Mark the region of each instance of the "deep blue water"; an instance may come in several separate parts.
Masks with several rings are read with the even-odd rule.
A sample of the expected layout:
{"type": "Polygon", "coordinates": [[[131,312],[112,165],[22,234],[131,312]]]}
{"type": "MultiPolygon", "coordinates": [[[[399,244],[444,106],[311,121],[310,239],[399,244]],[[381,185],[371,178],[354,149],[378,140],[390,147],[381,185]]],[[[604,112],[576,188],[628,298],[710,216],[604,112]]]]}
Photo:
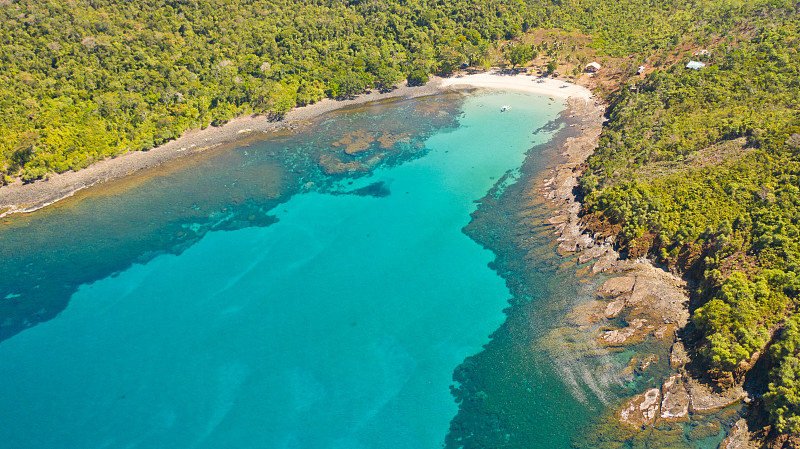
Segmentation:
{"type": "Polygon", "coordinates": [[[450,392],[453,370],[468,356],[478,353],[505,318],[503,312],[511,295],[504,280],[488,266],[495,256],[462,233],[478,201],[507,173],[520,168],[528,150],[551,136],[533,132],[556,118],[564,104],[536,96],[498,92],[448,100],[424,99],[409,105],[337,112],[304,133],[253,142],[117,189],[101,187],[61,206],[22,218],[12,218],[0,232],[0,250],[7,263],[1,283],[9,337],[0,343],[0,436],[3,448],[222,448],[440,448],[458,408],[450,392]],[[325,176],[303,154],[338,150],[329,142],[357,129],[378,133],[390,125],[416,134],[397,142],[395,150],[378,150],[376,141],[362,161],[373,169],[367,174],[325,176]],[[510,112],[498,112],[505,103],[513,107],[510,112]]]}

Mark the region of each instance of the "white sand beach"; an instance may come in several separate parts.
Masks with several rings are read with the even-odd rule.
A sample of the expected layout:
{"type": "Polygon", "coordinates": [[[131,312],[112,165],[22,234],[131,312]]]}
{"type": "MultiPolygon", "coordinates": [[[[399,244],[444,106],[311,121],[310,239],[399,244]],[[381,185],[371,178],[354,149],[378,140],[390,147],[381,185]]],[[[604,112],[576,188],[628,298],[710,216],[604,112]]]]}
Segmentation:
{"type": "Polygon", "coordinates": [[[440,79],[440,87],[445,88],[473,87],[521,91],[561,98],[572,98],[588,100],[592,97],[591,90],[573,83],[550,78],[542,78],[525,74],[509,75],[496,71],[477,74],[463,75],[440,79]]]}

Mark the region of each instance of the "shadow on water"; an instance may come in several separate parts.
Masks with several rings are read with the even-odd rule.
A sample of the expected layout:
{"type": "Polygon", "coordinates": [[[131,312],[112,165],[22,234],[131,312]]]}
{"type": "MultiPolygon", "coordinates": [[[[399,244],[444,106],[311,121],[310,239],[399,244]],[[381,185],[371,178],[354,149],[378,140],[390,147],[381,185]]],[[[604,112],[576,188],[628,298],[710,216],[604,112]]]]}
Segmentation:
{"type": "Polygon", "coordinates": [[[463,98],[457,93],[406,101],[397,99],[356,106],[333,112],[306,124],[294,132],[278,132],[264,138],[250,138],[79,192],[74,196],[34,213],[7,217],[0,222],[0,325],[0,341],[58,315],[67,305],[72,295],[81,284],[94,282],[165,253],[180,253],[198,241],[208,232],[233,230],[254,226],[268,226],[278,219],[269,212],[296,193],[308,191],[377,196],[389,195],[389,185],[378,183],[353,191],[347,190],[347,180],[367,174],[374,168],[390,166],[424,155],[424,140],[442,129],[456,125],[455,117],[463,98]]]}

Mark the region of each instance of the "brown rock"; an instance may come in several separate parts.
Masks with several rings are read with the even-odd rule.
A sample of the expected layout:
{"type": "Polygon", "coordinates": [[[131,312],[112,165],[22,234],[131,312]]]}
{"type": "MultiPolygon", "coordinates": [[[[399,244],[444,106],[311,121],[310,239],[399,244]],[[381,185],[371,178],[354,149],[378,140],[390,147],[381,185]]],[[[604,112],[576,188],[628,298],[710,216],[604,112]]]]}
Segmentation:
{"type": "Polygon", "coordinates": [[[642,359],[639,363],[636,369],[637,374],[641,374],[645,372],[650,365],[658,361],[659,359],[658,355],[654,354],[650,354],[642,359]]]}
{"type": "Polygon", "coordinates": [[[607,304],[604,310],[604,316],[609,319],[614,318],[619,315],[619,314],[623,309],[625,305],[625,300],[614,300],[607,304]]]}
{"type": "Polygon", "coordinates": [[[346,154],[350,155],[354,155],[360,152],[367,151],[370,147],[370,142],[364,140],[360,140],[354,143],[347,146],[345,150],[344,150],[346,154]]]}
{"type": "Polygon", "coordinates": [[[637,304],[644,300],[646,297],[651,296],[655,292],[658,287],[658,283],[641,277],[637,277],[629,302],[631,304],[637,304]]]}
{"type": "Polygon", "coordinates": [[[361,130],[347,134],[338,141],[333,143],[333,146],[337,147],[341,145],[346,146],[345,153],[349,155],[354,155],[360,152],[366,151],[370,148],[370,144],[375,140],[375,136],[371,133],[361,130]]]}
{"type": "Polygon", "coordinates": [[[660,390],[656,388],[648,390],[628,401],[619,413],[620,422],[625,425],[635,428],[641,428],[651,425],[658,413],[660,402],[660,390]]]}
{"type": "Polygon", "coordinates": [[[757,449],[762,445],[752,440],[747,424],[744,418],[740,418],[729,431],[727,436],[720,445],[720,449],[757,449]]]}
{"type": "Polygon", "coordinates": [[[645,266],[640,269],[632,292],[628,301],[628,305],[648,309],[654,317],[659,316],[658,320],[668,324],[674,324],[680,328],[688,322],[689,315],[687,307],[688,299],[682,287],[683,283],[667,273],[650,266],[645,266]]]}
{"type": "Polygon", "coordinates": [[[400,134],[384,133],[381,137],[377,139],[380,144],[380,147],[385,150],[390,150],[394,148],[395,144],[399,141],[408,142],[410,140],[407,134],[400,134]]]}
{"type": "Polygon", "coordinates": [[[688,363],[689,359],[688,355],[686,351],[682,342],[678,341],[673,344],[670,355],[670,366],[675,369],[676,369],[688,363]]]}
{"type": "Polygon", "coordinates": [[[682,374],[675,374],[667,379],[662,387],[662,392],[663,398],[661,408],[660,420],[672,422],[688,418],[690,398],[685,386],[681,380],[682,374]]]}
{"type": "Polygon", "coordinates": [[[344,163],[336,157],[325,154],[320,156],[319,165],[326,174],[341,174],[350,172],[367,171],[368,168],[359,162],[355,161],[344,163]]]}
{"type": "Polygon", "coordinates": [[[571,225],[567,225],[564,229],[562,236],[557,239],[558,243],[557,251],[561,256],[584,250],[593,246],[594,242],[589,235],[579,233],[579,231],[575,232],[570,232],[571,225]]]}
{"type": "Polygon", "coordinates": [[[741,400],[747,396],[741,385],[736,385],[721,392],[716,392],[707,386],[702,384],[695,379],[689,378],[687,384],[688,391],[691,399],[690,410],[697,413],[709,413],[733,404],[741,400]]]}
{"type": "Polygon", "coordinates": [[[608,297],[615,297],[625,293],[630,293],[634,288],[636,282],[636,278],[632,276],[623,276],[609,279],[602,284],[598,291],[600,295],[608,297]]]}
{"type": "Polygon", "coordinates": [[[592,268],[592,272],[596,274],[603,272],[613,271],[617,260],[618,256],[616,252],[611,250],[604,255],[599,258],[595,263],[592,268]]]}
{"type": "Polygon", "coordinates": [[[599,257],[603,255],[608,250],[608,246],[601,246],[597,245],[586,249],[579,254],[578,261],[579,264],[583,264],[591,260],[599,257]]]}
{"type": "Polygon", "coordinates": [[[666,336],[671,336],[673,332],[673,326],[668,324],[657,328],[654,332],[653,330],[653,336],[659,340],[663,340],[666,336]]]}
{"type": "Polygon", "coordinates": [[[565,214],[559,214],[561,215],[556,215],[548,219],[548,223],[555,225],[556,224],[563,224],[569,221],[569,215],[565,214]]]}
{"type": "Polygon", "coordinates": [[[646,330],[644,326],[648,320],[642,319],[633,319],[629,326],[622,329],[617,329],[611,330],[603,334],[600,339],[603,344],[610,346],[619,346],[636,342],[643,340],[644,336],[640,330],[646,330]]]}

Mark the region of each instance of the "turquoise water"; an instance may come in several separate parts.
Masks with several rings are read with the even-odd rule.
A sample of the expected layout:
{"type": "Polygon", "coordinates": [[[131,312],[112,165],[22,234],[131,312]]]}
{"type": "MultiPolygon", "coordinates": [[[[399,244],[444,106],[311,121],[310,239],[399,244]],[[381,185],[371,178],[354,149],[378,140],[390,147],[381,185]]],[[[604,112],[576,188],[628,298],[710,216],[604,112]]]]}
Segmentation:
{"type": "Polygon", "coordinates": [[[188,166],[173,174],[107,194],[89,195],[37,218],[14,219],[7,231],[3,256],[11,259],[3,286],[7,304],[22,304],[46,287],[48,296],[69,292],[63,311],[43,299],[43,314],[56,317],[37,324],[26,314],[25,325],[0,344],[0,440],[6,448],[109,447],[440,448],[458,408],[450,391],[454,369],[468,356],[478,353],[505,319],[504,310],[511,296],[505,281],[488,266],[495,255],[462,233],[478,201],[507,173],[520,168],[529,149],[550,137],[532,132],[556,118],[563,105],[545,98],[515,93],[492,93],[447,100],[423,99],[403,107],[339,112],[301,137],[280,137],[222,153],[205,166],[188,166]],[[289,158],[280,151],[314,143],[321,152],[327,137],[374,125],[368,117],[378,113],[393,123],[417,119],[429,122],[460,109],[457,124],[445,119],[425,129],[421,145],[400,142],[404,156],[387,156],[366,175],[310,177],[311,164],[300,156],[289,158]],[[114,269],[74,272],[66,262],[79,243],[87,268],[108,260],[114,269]],[[229,174],[223,186],[198,195],[198,180],[211,173],[229,174]],[[49,232],[72,236],[48,258],[48,242],[29,240],[49,232]],[[129,209],[139,227],[97,217],[109,208],[123,218],[129,209]],[[292,187],[266,194],[259,189],[276,179],[292,187]],[[120,248],[102,260],[92,258],[106,247],[120,248]],[[40,257],[53,273],[36,275],[40,257]],[[9,275],[23,280],[31,286],[8,282],[9,275]],[[288,170],[275,166],[288,160],[294,161],[288,170]],[[134,249],[119,242],[140,241],[134,249]],[[259,203],[250,201],[252,195],[264,196],[259,203]],[[230,170],[241,175],[230,183],[230,170]],[[507,103],[513,111],[498,112],[507,103]],[[182,212],[169,212],[178,203],[182,212]]]}

